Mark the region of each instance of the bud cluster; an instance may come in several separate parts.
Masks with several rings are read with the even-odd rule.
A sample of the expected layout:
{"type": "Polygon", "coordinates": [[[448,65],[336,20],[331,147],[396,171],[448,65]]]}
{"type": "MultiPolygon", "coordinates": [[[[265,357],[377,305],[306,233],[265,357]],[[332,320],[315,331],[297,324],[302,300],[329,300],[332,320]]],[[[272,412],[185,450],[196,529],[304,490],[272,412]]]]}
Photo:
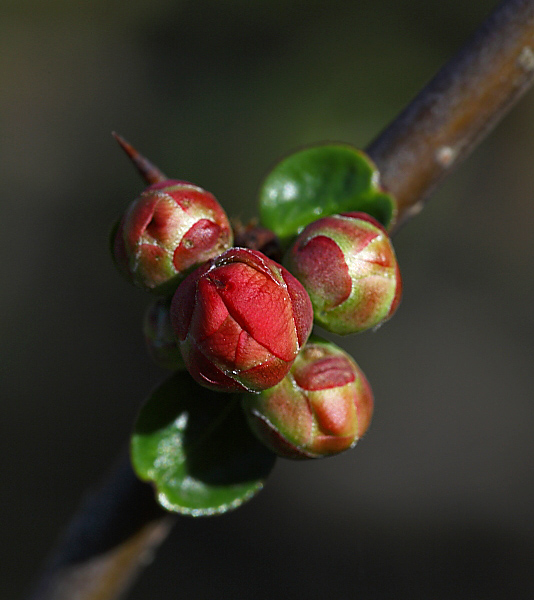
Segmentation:
{"type": "Polygon", "coordinates": [[[375,327],[391,317],[400,302],[402,283],[394,251],[385,228],[366,212],[347,212],[324,217],[307,225],[288,250],[283,266],[256,249],[233,246],[233,234],[228,218],[213,195],[194,184],[168,179],[117,135],[119,141],[150,185],[127,209],[113,232],[112,253],[117,267],[134,284],[158,295],[146,312],[143,329],[149,354],[159,366],[172,370],[186,369],[199,385],[221,392],[243,392],[242,405],[250,426],[260,440],[275,453],[288,458],[313,458],[331,455],[352,447],[368,428],[373,408],[372,391],[363,373],[348,354],[331,343],[310,336],[314,321],[337,334],[357,333],[375,327]]]}

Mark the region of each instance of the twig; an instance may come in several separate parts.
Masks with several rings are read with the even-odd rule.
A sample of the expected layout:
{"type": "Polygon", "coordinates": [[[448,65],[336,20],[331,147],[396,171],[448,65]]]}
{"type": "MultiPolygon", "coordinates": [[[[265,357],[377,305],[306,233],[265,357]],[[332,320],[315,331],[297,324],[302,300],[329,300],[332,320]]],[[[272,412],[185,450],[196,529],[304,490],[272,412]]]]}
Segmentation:
{"type": "Polygon", "coordinates": [[[127,591],[139,572],[151,561],[155,551],[167,536],[175,520],[174,516],[164,512],[154,501],[154,493],[151,487],[139,481],[132,471],[128,457],[125,453],[101,487],[89,495],[83,503],[46,567],[44,576],[31,596],[29,600],[105,600],[118,598],[127,591]]]}
{"type": "Polygon", "coordinates": [[[383,185],[396,197],[399,204],[398,226],[423,209],[425,200],[443,178],[472,151],[530,86],[534,75],[534,0],[507,0],[498,6],[466,45],[441,70],[407,107],[368,147],[367,151],[379,168],[383,185]]]}
{"type": "MultiPolygon", "coordinates": [[[[452,59],[409,105],[401,115],[369,146],[368,151],[379,167],[383,185],[399,199],[399,225],[419,212],[431,191],[473,149],[531,84],[534,73],[534,0],[508,0],[499,6],[460,53],[452,59]]],[[[67,535],[59,546],[31,600],[114,600],[125,592],[152,553],[165,538],[172,526],[172,518],[163,516],[155,503],[151,489],[137,480],[124,460],[101,488],[95,491],[86,503],[82,505],[67,535]]],[[[153,172],[156,181],[166,177],[158,170],[153,172]]]]}

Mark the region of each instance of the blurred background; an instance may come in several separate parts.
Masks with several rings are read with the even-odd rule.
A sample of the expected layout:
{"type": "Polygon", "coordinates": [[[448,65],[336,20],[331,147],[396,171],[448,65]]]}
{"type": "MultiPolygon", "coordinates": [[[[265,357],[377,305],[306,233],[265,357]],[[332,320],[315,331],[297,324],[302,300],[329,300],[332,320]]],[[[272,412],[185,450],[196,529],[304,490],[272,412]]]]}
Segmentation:
{"type": "MultiPolygon", "coordinates": [[[[46,555],[89,487],[96,485],[126,441],[137,410],[150,389],[165,375],[147,360],[139,325],[148,299],[115,273],[107,249],[110,225],[144,186],[109,133],[116,129],[172,177],[189,180],[211,190],[232,216],[254,217],[258,184],[274,161],[302,145],[331,139],[366,146],[467,38],[494,6],[494,1],[353,0],[94,0],[85,3],[60,0],[0,0],[0,201],[2,272],[0,323],[2,502],[0,598],[10,600],[27,592],[46,555]]],[[[203,520],[182,518],[129,597],[133,600],[269,598],[404,599],[533,598],[534,561],[534,314],[532,310],[534,285],[534,95],[530,92],[434,196],[426,209],[394,238],[404,278],[404,300],[394,319],[376,332],[337,341],[352,353],[374,386],[376,405],[372,428],[355,450],[331,459],[306,463],[279,460],[263,493],[235,513],[203,520]]]]}

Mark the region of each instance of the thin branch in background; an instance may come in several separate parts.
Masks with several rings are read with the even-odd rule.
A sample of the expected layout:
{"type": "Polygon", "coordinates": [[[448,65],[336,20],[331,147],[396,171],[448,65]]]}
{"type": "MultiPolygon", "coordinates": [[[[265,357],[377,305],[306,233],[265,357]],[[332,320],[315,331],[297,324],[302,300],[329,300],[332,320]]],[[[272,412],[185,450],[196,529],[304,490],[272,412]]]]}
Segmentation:
{"type": "MultiPolygon", "coordinates": [[[[399,204],[399,225],[419,212],[429,194],[471,151],[531,85],[534,74],[534,0],[508,0],[499,6],[470,41],[419,94],[400,115],[367,149],[380,170],[383,184],[397,197],[399,204]]],[[[46,568],[42,579],[31,600],[114,600],[125,593],[151,555],[170,531],[174,519],[164,515],[155,502],[151,487],[138,482],[125,458],[101,488],[95,491],[80,508],[66,536],[60,543],[52,560],[46,568]]],[[[165,176],[158,171],[156,178],[165,176]]]]}

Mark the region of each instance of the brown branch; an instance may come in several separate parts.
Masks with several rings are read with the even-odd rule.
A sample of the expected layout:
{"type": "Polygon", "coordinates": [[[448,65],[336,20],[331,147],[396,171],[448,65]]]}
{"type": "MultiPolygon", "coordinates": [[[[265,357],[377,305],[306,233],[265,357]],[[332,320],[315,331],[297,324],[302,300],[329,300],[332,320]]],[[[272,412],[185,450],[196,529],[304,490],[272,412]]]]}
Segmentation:
{"type": "Polygon", "coordinates": [[[150,561],[154,552],[168,535],[175,520],[174,516],[163,511],[155,502],[153,489],[137,479],[131,468],[129,458],[125,453],[103,484],[85,499],[45,569],[44,575],[29,600],[108,600],[118,598],[124,594],[135,580],[137,575],[150,561]]]}
{"type": "MultiPolygon", "coordinates": [[[[399,200],[399,225],[421,210],[424,201],[436,186],[473,148],[527,89],[534,75],[534,0],[509,0],[497,8],[462,51],[450,61],[392,124],[369,146],[368,151],[379,167],[383,183],[399,200]]],[[[165,538],[173,522],[172,517],[165,517],[156,505],[151,488],[137,481],[125,458],[101,488],[97,490],[82,507],[48,567],[31,600],[114,600],[124,593],[151,554],[165,538]]],[[[148,170],[157,180],[165,176],[158,170],[152,171],[149,164],[148,170]]],[[[144,174],[147,166],[141,164],[140,173],[144,174]]]]}
{"type": "Polygon", "coordinates": [[[398,226],[422,209],[425,201],[440,181],[450,173],[452,168],[467,156],[530,86],[534,75],[534,2],[530,0],[508,0],[499,5],[465,46],[441,70],[407,107],[368,147],[367,151],[380,170],[383,185],[397,198],[399,205],[398,226]]]}

